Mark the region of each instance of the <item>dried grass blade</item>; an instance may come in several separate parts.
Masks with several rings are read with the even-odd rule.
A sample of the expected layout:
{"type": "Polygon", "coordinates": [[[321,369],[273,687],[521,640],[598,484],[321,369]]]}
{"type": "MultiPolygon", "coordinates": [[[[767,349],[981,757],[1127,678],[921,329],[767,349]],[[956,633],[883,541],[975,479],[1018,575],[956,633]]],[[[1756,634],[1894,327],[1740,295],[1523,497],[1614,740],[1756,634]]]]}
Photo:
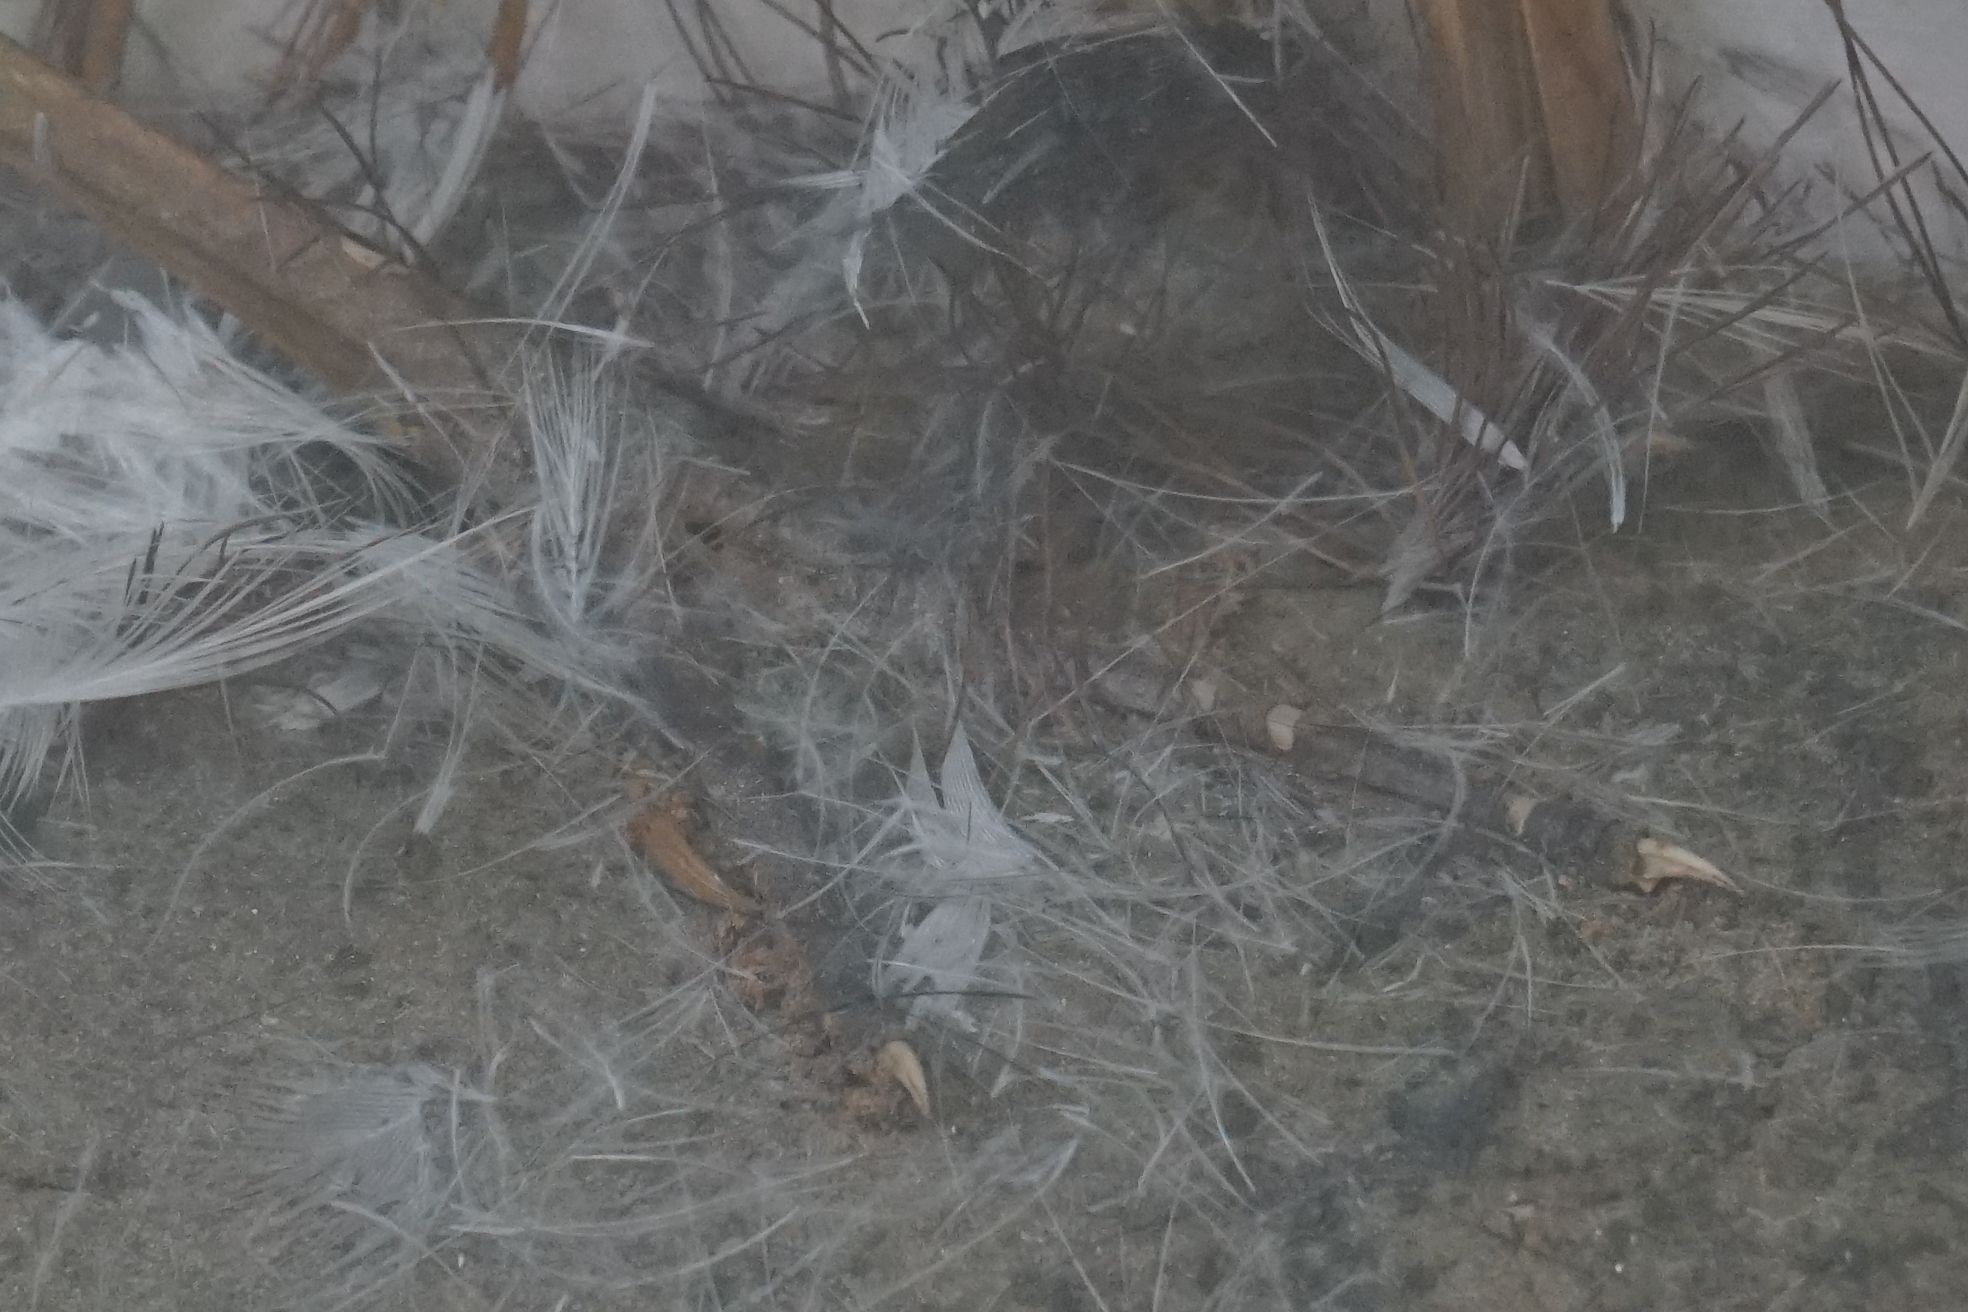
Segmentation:
{"type": "Polygon", "coordinates": [[[1906,522],[1908,530],[1914,528],[1924,516],[1941,489],[1950,479],[1959,460],[1964,441],[1968,439],[1968,371],[1964,371],[1951,414],[1938,449],[1931,462],[1926,476],[1915,497],[1906,522]]]}

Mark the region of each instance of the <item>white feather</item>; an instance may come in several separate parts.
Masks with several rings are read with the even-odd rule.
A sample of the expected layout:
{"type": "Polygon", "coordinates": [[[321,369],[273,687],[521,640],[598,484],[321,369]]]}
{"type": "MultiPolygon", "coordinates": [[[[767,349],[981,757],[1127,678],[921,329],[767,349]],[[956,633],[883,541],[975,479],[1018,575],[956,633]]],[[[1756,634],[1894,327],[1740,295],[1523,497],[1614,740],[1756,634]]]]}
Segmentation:
{"type": "Polygon", "coordinates": [[[957,726],[934,781],[919,748],[914,753],[896,806],[910,840],[892,856],[886,870],[912,899],[929,905],[918,920],[904,926],[896,948],[876,965],[877,986],[886,994],[907,997],[912,1021],[934,1012],[969,1030],[975,1026],[966,997],[986,987],[995,992],[1014,992],[1004,981],[1017,973],[1007,945],[999,961],[987,963],[997,912],[994,899],[1025,883],[1044,868],[1042,855],[1015,830],[989,796],[964,729],[957,726]]]}
{"type": "Polygon", "coordinates": [[[917,874],[908,881],[920,896],[937,896],[983,891],[991,885],[1028,876],[1043,864],[1037,850],[1016,832],[989,797],[962,726],[954,731],[933,785],[919,749],[911,763],[901,804],[911,840],[905,849],[917,874]]]}
{"type": "Polygon", "coordinates": [[[979,897],[957,897],[938,902],[914,925],[906,930],[894,951],[878,968],[883,993],[910,999],[909,1007],[912,1020],[928,1012],[941,1013],[965,1025],[964,996],[987,982],[981,967],[991,935],[993,913],[989,902],[979,897]]]}
{"type": "Polygon", "coordinates": [[[387,618],[439,643],[489,649],[500,663],[555,686],[601,697],[624,697],[617,677],[634,645],[611,628],[660,568],[660,433],[624,429],[622,397],[598,371],[577,377],[542,373],[530,394],[540,494],[537,504],[468,533],[440,538],[354,517],[317,491],[310,452],[334,451],[384,507],[410,498],[376,442],[236,359],[202,321],[126,296],[138,340],[116,348],[54,338],[17,303],[0,299],[0,803],[14,803],[34,787],[86,704],[214,682],[284,660],[365,620],[387,618]],[[517,522],[531,542],[530,577],[501,574],[480,542],[517,522]],[[621,551],[607,551],[608,532],[628,499],[644,506],[641,525],[627,515],[621,551]]]}
{"type": "Polygon", "coordinates": [[[254,1228],[277,1256],[316,1267],[317,1286],[304,1292],[304,1305],[346,1306],[381,1288],[451,1238],[471,1201],[467,1180],[473,1160],[493,1141],[494,1097],[451,1074],[425,1065],[357,1066],[325,1065],[261,1096],[247,1118],[244,1137],[252,1154],[247,1196],[257,1209],[254,1228]]]}

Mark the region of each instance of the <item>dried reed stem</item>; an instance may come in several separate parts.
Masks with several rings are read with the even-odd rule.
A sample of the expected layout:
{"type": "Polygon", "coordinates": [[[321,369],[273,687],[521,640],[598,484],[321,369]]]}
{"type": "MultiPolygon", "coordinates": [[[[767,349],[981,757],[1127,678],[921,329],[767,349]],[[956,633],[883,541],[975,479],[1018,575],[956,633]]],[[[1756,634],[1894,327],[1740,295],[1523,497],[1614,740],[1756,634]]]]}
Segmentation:
{"type": "MultiPolygon", "coordinates": [[[[391,262],[338,231],[311,208],[234,177],[204,156],[141,124],[11,42],[0,39],[0,163],[79,211],[235,316],[330,387],[348,393],[407,388],[442,409],[491,403],[503,412],[506,403],[492,379],[511,356],[513,338],[503,329],[459,326],[474,319],[474,310],[419,273],[391,262]]],[[[441,434],[433,428],[413,432],[413,453],[447,475],[474,474],[500,497],[518,486],[518,471],[503,466],[491,439],[477,435],[441,434]]]]}

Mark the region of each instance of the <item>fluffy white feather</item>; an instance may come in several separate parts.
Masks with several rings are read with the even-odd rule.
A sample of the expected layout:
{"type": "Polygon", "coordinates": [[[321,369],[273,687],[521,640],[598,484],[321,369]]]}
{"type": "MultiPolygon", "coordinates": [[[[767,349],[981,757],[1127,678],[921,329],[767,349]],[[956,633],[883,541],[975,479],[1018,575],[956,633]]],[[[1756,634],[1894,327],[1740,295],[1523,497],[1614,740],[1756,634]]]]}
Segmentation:
{"type": "Polygon", "coordinates": [[[456,1075],[427,1066],[322,1066],[266,1094],[250,1112],[245,1132],[259,1177],[249,1185],[249,1197],[259,1211],[254,1228],[277,1256],[320,1267],[317,1286],[308,1292],[308,1305],[346,1306],[360,1301],[421,1261],[451,1234],[471,1200],[467,1182],[472,1160],[494,1142],[489,1122],[495,1099],[456,1075]]]}
{"type": "Polygon", "coordinates": [[[933,1013],[968,1029],[976,1027],[965,996],[982,991],[1009,992],[1016,968],[1008,947],[987,965],[997,911],[992,900],[1046,868],[1041,854],[1012,827],[989,795],[962,725],[955,729],[934,782],[919,748],[915,752],[896,808],[908,840],[885,864],[889,876],[928,909],[902,929],[896,948],[877,964],[877,985],[883,993],[907,998],[912,1021],[933,1013]]]}
{"type": "Polygon", "coordinates": [[[964,892],[986,892],[993,885],[1026,877],[1044,865],[1040,853],[1015,830],[989,796],[964,729],[957,726],[933,782],[919,749],[912,760],[900,806],[911,839],[903,850],[918,873],[904,881],[925,897],[964,892]]]}
{"type": "Polygon", "coordinates": [[[365,620],[387,618],[427,642],[490,650],[495,663],[552,686],[604,697],[626,697],[617,679],[635,650],[619,626],[660,568],[664,430],[623,424],[633,409],[599,369],[576,376],[543,370],[527,397],[536,443],[538,502],[466,533],[436,537],[385,517],[410,502],[410,491],[378,442],[240,361],[200,319],[124,297],[137,337],[126,345],[104,346],[52,336],[15,302],[0,300],[0,803],[15,803],[32,790],[86,704],[218,681],[286,659],[365,620]],[[484,546],[514,531],[531,546],[525,569],[505,570],[484,546]],[[340,480],[323,480],[322,464],[340,464],[340,480]]]}
{"type": "Polygon", "coordinates": [[[0,300],[0,801],[15,802],[30,789],[82,704],[195,684],[267,664],[388,605],[413,553],[377,558],[388,531],[358,526],[348,507],[323,497],[310,470],[321,452],[341,461],[377,506],[404,499],[407,491],[375,443],[237,359],[201,320],[125,297],[135,340],[109,347],[49,335],[16,301],[0,300]]]}

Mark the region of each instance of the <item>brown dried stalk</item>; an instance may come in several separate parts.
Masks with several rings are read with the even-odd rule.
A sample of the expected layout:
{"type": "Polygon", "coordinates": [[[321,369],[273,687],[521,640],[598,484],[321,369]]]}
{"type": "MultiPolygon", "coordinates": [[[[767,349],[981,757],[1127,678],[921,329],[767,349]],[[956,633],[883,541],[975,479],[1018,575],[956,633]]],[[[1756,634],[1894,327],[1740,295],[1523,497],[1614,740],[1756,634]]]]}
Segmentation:
{"type": "Polygon", "coordinates": [[[1493,231],[1500,214],[1525,203],[1535,211],[1553,200],[1570,219],[1590,217],[1630,156],[1636,129],[1635,112],[1609,0],[1423,0],[1445,194],[1452,216],[1471,222],[1474,231],[1493,231]]]}
{"type": "Polygon", "coordinates": [[[133,0],[43,0],[34,35],[34,45],[67,72],[72,73],[94,90],[105,91],[119,76],[133,16],[133,0]]]}
{"type": "Polygon", "coordinates": [[[80,78],[87,86],[99,91],[107,89],[120,74],[133,16],[133,0],[94,0],[88,7],[88,18],[77,68],[80,78]]]}
{"type": "Polygon", "coordinates": [[[524,472],[513,443],[500,441],[509,425],[510,397],[499,381],[518,344],[514,332],[481,323],[475,309],[428,279],[348,237],[314,208],[231,175],[193,150],[139,123],[13,43],[0,38],[0,163],[99,224],[111,235],[228,311],[299,366],[344,394],[408,392],[422,420],[404,434],[413,454],[439,472],[505,500],[520,488],[524,472]]]}
{"type": "Polygon", "coordinates": [[[1591,215],[1605,198],[1619,171],[1630,163],[1637,136],[1636,114],[1609,0],[1519,0],[1557,198],[1567,216],[1577,220],[1591,215]]]}

